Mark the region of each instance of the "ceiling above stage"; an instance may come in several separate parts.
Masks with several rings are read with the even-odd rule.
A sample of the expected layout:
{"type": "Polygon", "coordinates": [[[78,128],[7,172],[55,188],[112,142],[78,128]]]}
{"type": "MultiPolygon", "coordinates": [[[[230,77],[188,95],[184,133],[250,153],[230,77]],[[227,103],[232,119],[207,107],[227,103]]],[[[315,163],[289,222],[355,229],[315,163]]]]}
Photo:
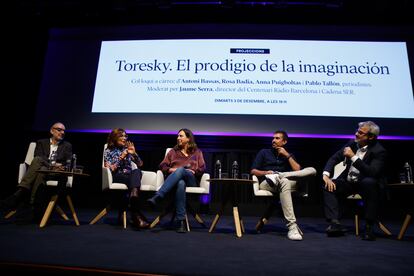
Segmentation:
{"type": "Polygon", "coordinates": [[[192,0],[59,0],[14,0],[11,12],[19,21],[34,21],[49,25],[139,24],[146,23],[228,23],[267,23],[290,24],[294,23],[303,24],[368,24],[372,25],[379,24],[410,24],[414,23],[412,14],[414,1],[410,0],[317,0],[288,1],[226,0],[221,1],[213,0],[196,1],[192,0]]]}

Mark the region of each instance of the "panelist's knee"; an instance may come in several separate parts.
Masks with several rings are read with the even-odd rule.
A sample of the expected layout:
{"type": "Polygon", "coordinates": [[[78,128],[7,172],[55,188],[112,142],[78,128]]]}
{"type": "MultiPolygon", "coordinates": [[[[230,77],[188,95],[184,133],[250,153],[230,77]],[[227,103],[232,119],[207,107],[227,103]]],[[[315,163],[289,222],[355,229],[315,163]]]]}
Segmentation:
{"type": "Polygon", "coordinates": [[[308,173],[310,173],[308,174],[313,176],[316,175],[317,172],[315,168],[311,167],[306,167],[308,168],[305,168],[308,173]]]}
{"type": "Polygon", "coordinates": [[[185,181],[183,180],[179,180],[177,184],[177,190],[181,190],[185,191],[186,185],[185,181]]]}

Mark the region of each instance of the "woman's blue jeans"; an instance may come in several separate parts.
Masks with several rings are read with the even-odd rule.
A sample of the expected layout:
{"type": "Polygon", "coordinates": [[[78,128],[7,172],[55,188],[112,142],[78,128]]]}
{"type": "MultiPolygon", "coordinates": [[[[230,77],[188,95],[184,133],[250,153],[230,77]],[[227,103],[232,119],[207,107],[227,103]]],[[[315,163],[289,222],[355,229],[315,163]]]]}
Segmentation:
{"type": "Polygon", "coordinates": [[[182,167],[181,167],[167,177],[164,183],[156,194],[162,198],[164,198],[168,192],[169,192],[174,188],[176,188],[175,195],[176,217],[177,220],[184,220],[186,212],[186,187],[193,187],[197,186],[197,182],[195,176],[189,171],[182,167]]]}

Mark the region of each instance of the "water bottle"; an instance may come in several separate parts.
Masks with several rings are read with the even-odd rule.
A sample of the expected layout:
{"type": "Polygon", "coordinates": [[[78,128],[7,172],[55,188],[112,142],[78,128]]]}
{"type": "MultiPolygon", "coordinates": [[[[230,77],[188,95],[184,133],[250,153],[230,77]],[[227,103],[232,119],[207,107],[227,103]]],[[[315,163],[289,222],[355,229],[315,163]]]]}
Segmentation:
{"type": "Polygon", "coordinates": [[[52,169],[56,166],[56,163],[57,155],[56,151],[52,151],[52,152],[49,159],[49,168],[52,169]]]}
{"type": "Polygon", "coordinates": [[[71,159],[67,159],[66,161],[65,170],[68,172],[70,172],[72,168],[71,167],[72,160],[71,159]]]}
{"type": "Polygon", "coordinates": [[[221,169],[221,164],[220,160],[217,160],[215,164],[215,178],[221,179],[222,178],[221,169]]]}
{"type": "Polygon", "coordinates": [[[406,178],[406,183],[413,183],[412,169],[409,163],[407,161],[404,165],[404,171],[406,178]]]}
{"type": "Polygon", "coordinates": [[[234,161],[232,165],[232,178],[237,179],[238,177],[239,171],[239,167],[237,161],[234,161]]]}
{"type": "Polygon", "coordinates": [[[77,158],[76,154],[73,154],[72,157],[72,170],[73,172],[76,168],[77,158]]]}

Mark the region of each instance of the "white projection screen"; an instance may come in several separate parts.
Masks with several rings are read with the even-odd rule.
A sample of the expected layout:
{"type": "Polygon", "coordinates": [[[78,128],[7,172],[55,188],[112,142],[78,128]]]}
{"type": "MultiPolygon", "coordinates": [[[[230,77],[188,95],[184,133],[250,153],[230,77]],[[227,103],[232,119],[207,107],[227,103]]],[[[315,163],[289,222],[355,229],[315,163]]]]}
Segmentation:
{"type": "Polygon", "coordinates": [[[355,35],[363,30],[345,26],[346,31],[332,35],[321,26],[309,32],[308,26],[298,27],[263,25],[199,25],[190,27],[185,25],[155,25],[131,27],[55,29],[51,31],[35,124],[35,128],[46,128],[58,114],[73,131],[99,131],[121,126],[131,131],[147,133],[174,133],[178,128],[187,127],[200,134],[243,135],[259,135],[270,133],[275,129],[282,128],[293,134],[303,135],[346,134],[352,131],[358,121],[371,120],[379,123],[384,135],[413,136],[414,103],[412,83],[412,41],[405,38],[391,40],[383,30],[366,30],[366,36],[355,35]],[[58,93],[63,100],[57,108],[48,101],[51,95],[58,93]],[[378,33],[384,38],[378,41],[378,33]]]}

